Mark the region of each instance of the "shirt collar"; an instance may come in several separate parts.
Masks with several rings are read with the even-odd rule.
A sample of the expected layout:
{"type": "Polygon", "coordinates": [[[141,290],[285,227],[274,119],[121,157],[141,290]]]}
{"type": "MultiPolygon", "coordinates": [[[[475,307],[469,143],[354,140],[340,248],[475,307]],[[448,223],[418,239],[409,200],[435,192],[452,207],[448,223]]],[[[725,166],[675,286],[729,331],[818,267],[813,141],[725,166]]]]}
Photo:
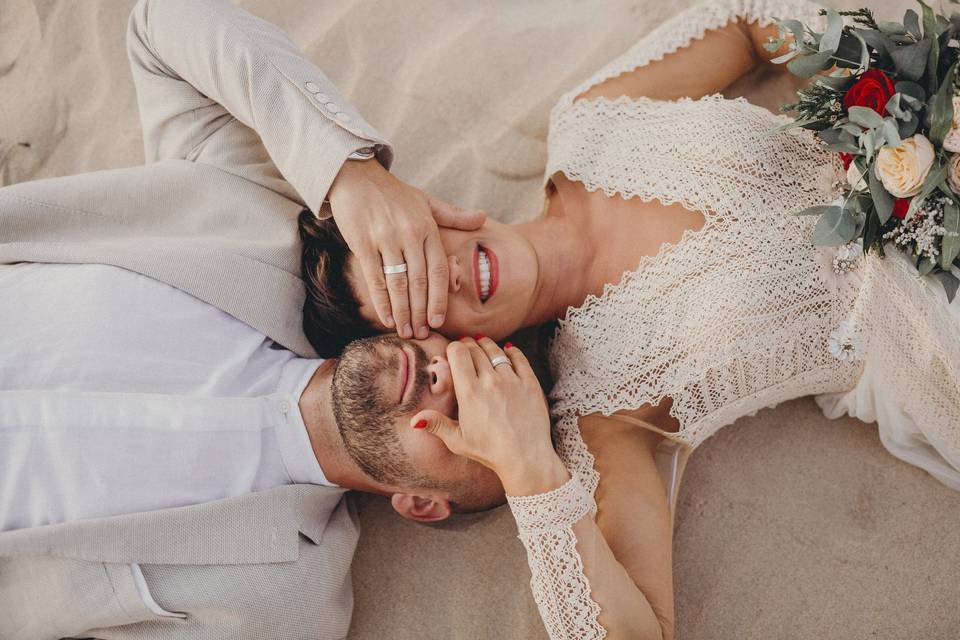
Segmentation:
{"type": "Polygon", "coordinates": [[[292,482],[296,484],[312,484],[334,487],[338,486],[327,479],[314,453],[299,405],[301,395],[323,360],[293,358],[283,366],[275,396],[278,408],[286,418],[277,432],[281,456],[292,482]]]}

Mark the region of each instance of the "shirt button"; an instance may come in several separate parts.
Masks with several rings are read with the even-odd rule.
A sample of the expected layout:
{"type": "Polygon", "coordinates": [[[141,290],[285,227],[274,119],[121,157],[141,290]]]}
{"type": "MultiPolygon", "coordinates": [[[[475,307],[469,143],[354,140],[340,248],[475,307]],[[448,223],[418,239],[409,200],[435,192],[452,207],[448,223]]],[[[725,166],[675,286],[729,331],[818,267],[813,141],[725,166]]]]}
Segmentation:
{"type": "Polygon", "coordinates": [[[287,401],[281,401],[279,405],[279,408],[282,413],[285,414],[289,413],[291,406],[290,408],[290,403],[287,401]]]}
{"type": "Polygon", "coordinates": [[[316,100],[322,103],[325,103],[330,101],[330,97],[326,94],[322,93],[315,93],[315,96],[316,100]]]}
{"type": "Polygon", "coordinates": [[[346,113],[342,112],[339,112],[335,114],[338,119],[344,122],[348,122],[350,121],[350,117],[346,113]]]}
{"type": "Polygon", "coordinates": [[[306,82],[304,86],[310,92],[315,94],[320,91],[320,87],[314,83],[312,82],[306,82]]]}
{"type": "Polygon", "coordinates": [[[334,113],[340,111],[340,107],[335,103],[331,102],[325,103],[325,107],[329,112],[334,113]]]}

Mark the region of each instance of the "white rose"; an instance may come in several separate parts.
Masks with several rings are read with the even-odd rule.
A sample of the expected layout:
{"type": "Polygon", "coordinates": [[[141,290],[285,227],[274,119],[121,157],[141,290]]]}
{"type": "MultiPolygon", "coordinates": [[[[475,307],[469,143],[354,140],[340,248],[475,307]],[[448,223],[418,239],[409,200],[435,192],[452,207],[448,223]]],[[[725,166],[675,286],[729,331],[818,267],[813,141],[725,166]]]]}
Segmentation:
{"type": "Polygon", "coordinates": [[[846,173],[846,179],[853,189],[858,190],[863,190],[867,189],[867,184],[864,178],[864,176],[856,166],[854,162],[851,162],[846,173]]]}
{"type": "Polygon", "coordinates": [[[953,108],[953,118],[951,128],[945,137],[943,143],[943,147],[945,150],[953,153],[960,152],[960,96],[956,96],[952,98],[953,108]]]}
{"type": "Polygon", "coordinates": [[[935,151],[929,140],[920,133],[904,140],[899,147],[884,147],[879,150],[875,162],[876,174],[888,192],[895,197],[900,198],[912,197],[920,191],[934,161],[935,151]]]}
{"type": "Polygon", "coordinates": [[[956,194],[960,194],[960,154],[952,154],[948,162],[947,181],[951,189],[956,194]]]}

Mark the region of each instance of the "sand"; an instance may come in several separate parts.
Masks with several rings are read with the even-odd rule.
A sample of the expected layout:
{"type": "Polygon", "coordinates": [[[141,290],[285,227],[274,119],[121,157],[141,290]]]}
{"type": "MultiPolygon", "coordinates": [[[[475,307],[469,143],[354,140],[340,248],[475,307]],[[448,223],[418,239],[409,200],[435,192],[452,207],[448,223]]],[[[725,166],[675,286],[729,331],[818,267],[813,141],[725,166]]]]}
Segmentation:
{"type": "MultiPolygon", "coordinates": [[[[682,487],[676,527],[675,566],[679,635],[683,639],[919,638],[943,639],[960,637],[960,495],[886,453],[873,426],[850,420],[826,421],[808,398],[739,421],[708,441],[692,456],[682,487]]],[[[439,196],[466,206],[480,206],[505,222],[526,219],[540,212],[548,110],[562,91],[629,46],[639,36],[689,2],[668,3],[649,0],[554,0],[550,2],[411,0],[403,2],[248,0],[241,5],[282,26],[397,147],[395,173],[439,196]]],[[[123,46],[129,0],[0,0],[0,184],[142,163],[143,159],[134,93],[123,46]]],[[[351,639],[476,638],[545,638],[527,584],[529,574],[510,514],[502,509],[437,528],[415,525],[395,517],[382,499],[362,496],[357,503],[364,532],[355,562],[355,612],[351,639]]],[[[770,106],[778,101],[771,85],[746,83],[746,95],[770,106]]],[[[894,18],[909,2],[872,3],[882,16],[894,18]]],[[[845,0],[833,5],[852,9],[860,3],[845,0]]]]}

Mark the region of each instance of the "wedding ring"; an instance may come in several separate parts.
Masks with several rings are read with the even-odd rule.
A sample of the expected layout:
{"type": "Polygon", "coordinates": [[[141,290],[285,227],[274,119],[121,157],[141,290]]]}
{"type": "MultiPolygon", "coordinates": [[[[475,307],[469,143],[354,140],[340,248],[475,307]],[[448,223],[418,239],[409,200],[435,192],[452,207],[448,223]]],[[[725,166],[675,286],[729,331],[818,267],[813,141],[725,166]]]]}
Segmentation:
{"type": "Polygon", "coordinates": [[[396,274],[405,273],[407,270],[407,263],[402,263],[394,265],[383,265],[383,274],[396,274]]]}
{"type": "Polygon", "coordinates": [[[491,363],[494,368],[500,365],[505,364],[512,365],[512,364],[509,358],[503,355],[495,357],[491,359],[491,363]]]}

